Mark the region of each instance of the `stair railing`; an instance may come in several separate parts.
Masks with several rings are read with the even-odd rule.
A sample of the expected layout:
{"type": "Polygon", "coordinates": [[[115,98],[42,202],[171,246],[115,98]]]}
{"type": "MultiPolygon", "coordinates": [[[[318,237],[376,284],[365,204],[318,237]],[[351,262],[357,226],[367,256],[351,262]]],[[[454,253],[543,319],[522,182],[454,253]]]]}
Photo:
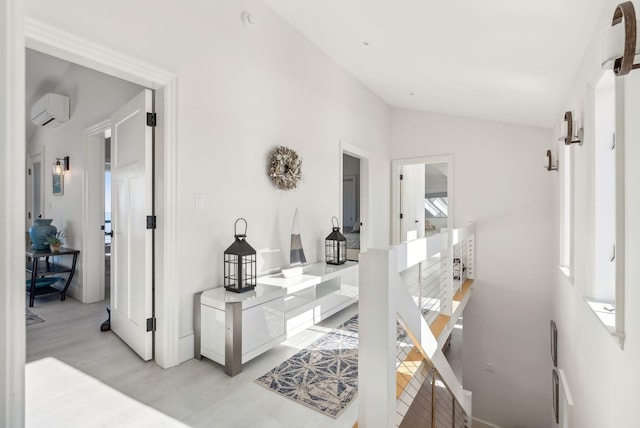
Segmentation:
{"type": "Polygon", "coordinates": [[[424,364],[431,372],[432,391],[446,391],[451,397],[451,426],[459,426],[463,414],[465,421],[471,414],[471,393],[463,390],[442,352],[441,347],[424,316],[425,309],[430,316],[436,313],[451,317],[453,304],[453,296],[460,288],[465,278],[472,277],[474,270],[474,249],[475,227],[472,223],[466,227],[403,243],[388,249],[371,249],[360,255],[359,368],[359,427],[393,427],[402,425],[402,420],[397,410],[399,393],[396,370],[403,362],[399,361],[398,338],[398,324],[402,327],[410,341],[411,351],[421,356],[415,364],[424,364]],[[454,280],[454,261],[457,257],[460,263],[459,278],[454,280]]]}

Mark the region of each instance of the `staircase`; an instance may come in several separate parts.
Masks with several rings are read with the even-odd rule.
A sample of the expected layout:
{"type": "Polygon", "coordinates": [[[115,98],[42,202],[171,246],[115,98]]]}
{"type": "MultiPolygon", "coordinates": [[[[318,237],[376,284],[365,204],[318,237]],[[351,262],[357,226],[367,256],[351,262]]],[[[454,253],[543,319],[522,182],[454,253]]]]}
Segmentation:
{"type": "Polygon", "coordinates": [[[475,226],[471,224],[465,228],[449,231],[423,239],[405,243],[387,250],[371,250],[362,255],[360,269],[360,329],[359,422],[354,426],[367,427],[468,427],[471,411],[471,393],[462,389],[441,350],[469,300],[473,286],[473,277],[475,226]]]}

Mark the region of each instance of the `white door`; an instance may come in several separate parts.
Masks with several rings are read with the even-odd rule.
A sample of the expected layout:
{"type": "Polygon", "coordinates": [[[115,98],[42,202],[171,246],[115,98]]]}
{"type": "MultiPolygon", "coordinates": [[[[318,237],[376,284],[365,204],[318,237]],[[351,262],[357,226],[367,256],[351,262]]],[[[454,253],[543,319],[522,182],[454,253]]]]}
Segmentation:
{"type": "Polygon", "coordinates": [[[425,164],[416,164],[414,165],[406,165],[401,168],[402,179],[400,183],[401,189],[401,199],[400,203],[401,215],[401,241],[407,241],[424,237],[424,228],[425,220],[424,207],[425,185],[425,164]]]}
{"type": "Polygon", "coordinates": [[[112,228],[113,232],[111,270],[111,329],[126,343],[145,360],[151,360],[153,352],[153,334],[147,327],[147,320],[151,320],[153,312],[152,257],[153,230],[147,228],[147,216],[153,215],[153,168],[152,164],[153,128],[147,125],[147,112],[152,112],[153,92],[147,88],[112,115],[111,166],[112,194],[112,228]]]}

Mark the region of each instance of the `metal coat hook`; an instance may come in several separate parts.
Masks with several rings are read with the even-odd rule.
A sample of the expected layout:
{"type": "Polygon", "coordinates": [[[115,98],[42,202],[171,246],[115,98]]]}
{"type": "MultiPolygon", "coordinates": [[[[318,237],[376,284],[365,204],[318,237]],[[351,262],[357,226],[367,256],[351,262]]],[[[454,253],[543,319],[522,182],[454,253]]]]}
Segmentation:
{"type": "Polygon", "coordinates": [[[555,163],[553,163],[551,150],[547,150],[546,153],[547,161],[547,165],[543,166],[548,170],[546,171],[553,171],[558,170],[558,163],[557,159],[555,163]]]}
{"type": "Polygon", "coordinates": [[[584,129],[580,128],[576,130],[576,135],[574,135],[574,131],[573,127],[574,127],[573,119],[571,111],[567,111],[564,116],[564,120],[567,125],[567,133],[565,137],[560,139],[564,141],[565,145],[577,144],[582,145],[583,143],[583,130],[584,129]]]}
{"type": "Polygon", "coordinates": [[[613,71],[616,76],[623,76],[628,74],[631,70],[640,68],[640,64],[634,64],[636,49],[637,26],[635,9],[631,0],[618,5],[615,10],[612,21],[612,27],[621,23],[624,18],[625,36],[624,52],[623,56],[614,60],[613,71]]]}

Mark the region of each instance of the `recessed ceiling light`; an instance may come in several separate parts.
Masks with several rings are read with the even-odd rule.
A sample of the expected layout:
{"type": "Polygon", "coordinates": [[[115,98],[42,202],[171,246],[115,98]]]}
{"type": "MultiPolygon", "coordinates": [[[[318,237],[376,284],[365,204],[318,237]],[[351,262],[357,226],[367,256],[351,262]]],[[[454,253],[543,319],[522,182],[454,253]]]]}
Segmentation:
{"type": "Polygon", "coordinates": [[[367,41],[363,41],[363,45],[368,46],[369,46],[369,42],[367,41]]]}
{"type": "Polygon", "coordinates": [[[410,92],[409,95],[413,96],[416,94],[414,92],[410,92]]]}

